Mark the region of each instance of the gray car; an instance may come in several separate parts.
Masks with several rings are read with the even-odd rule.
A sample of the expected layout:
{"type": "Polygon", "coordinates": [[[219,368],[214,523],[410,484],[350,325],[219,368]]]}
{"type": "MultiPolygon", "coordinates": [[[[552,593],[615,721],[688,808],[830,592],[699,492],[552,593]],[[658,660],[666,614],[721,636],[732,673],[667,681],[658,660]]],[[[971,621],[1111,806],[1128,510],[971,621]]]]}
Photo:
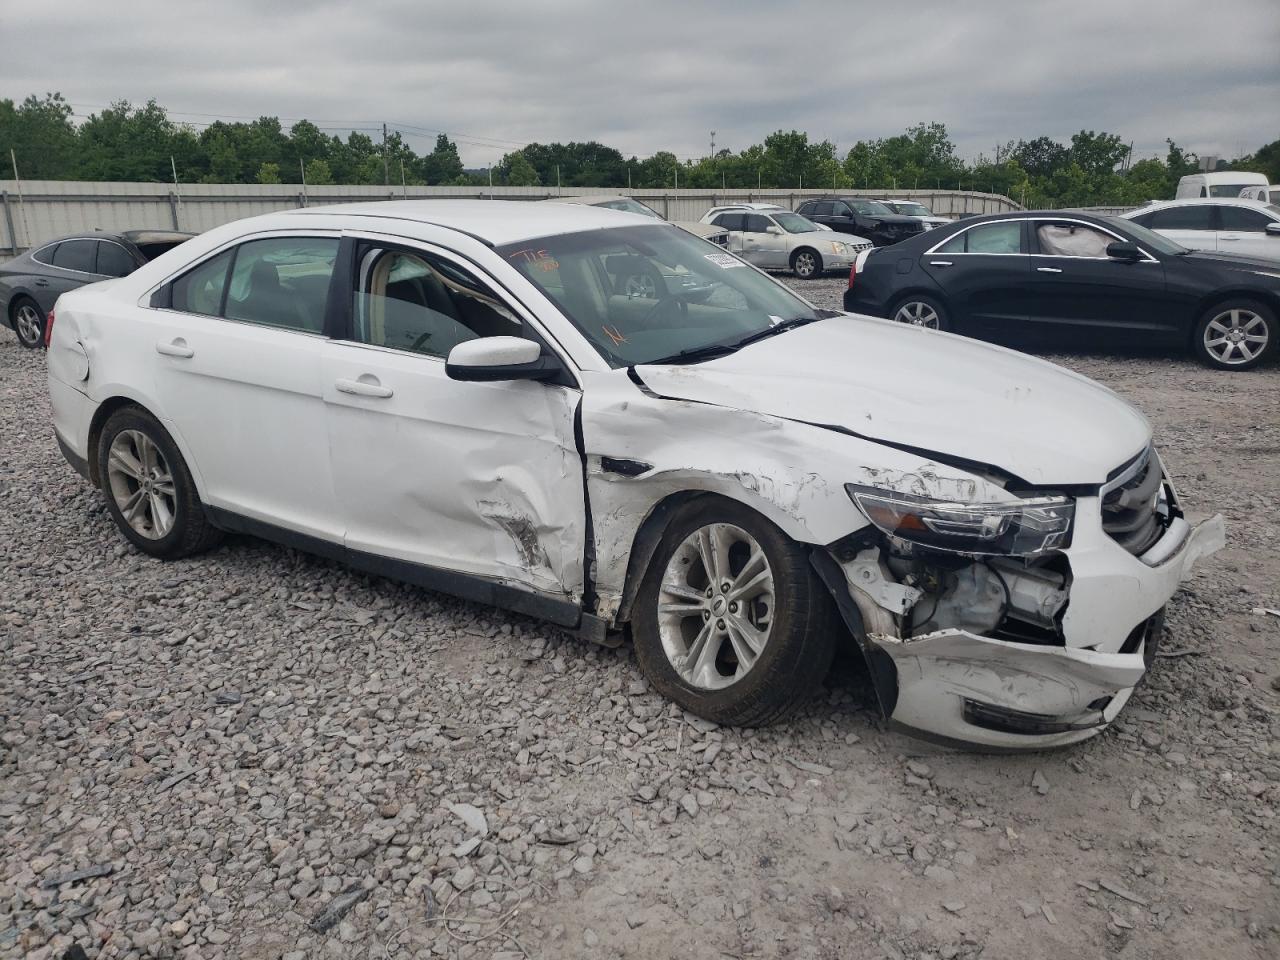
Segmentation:
{"type": "Polygon", "coordinates": [[[43,346],[46,318],[61,294],[81,286],[106,279],[128,275],[140,266],[191,238],[193,233],[153,230],[131,230],[117,233],[97,232],[66,237],[43,244],[0,266],[0,319],[14,330],[20,343],[29,348],[43,346]]]}

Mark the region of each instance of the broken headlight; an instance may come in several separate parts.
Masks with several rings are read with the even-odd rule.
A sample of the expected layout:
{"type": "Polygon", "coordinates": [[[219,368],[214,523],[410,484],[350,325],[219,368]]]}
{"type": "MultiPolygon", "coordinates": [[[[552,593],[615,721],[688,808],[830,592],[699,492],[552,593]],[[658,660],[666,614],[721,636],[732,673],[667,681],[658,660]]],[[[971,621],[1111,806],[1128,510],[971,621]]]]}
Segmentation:
{"type": "Polygon", "coordinates": [[[939,500],[847,483],[845,489],[858,507],[871,523],[887,535],[932,549],[967,554],[1014,556],[1033,556],[1069,545],[1075,507],[1074,499],[1062,496],[1047,496],[999,503],[971,504],[939,500]]]}

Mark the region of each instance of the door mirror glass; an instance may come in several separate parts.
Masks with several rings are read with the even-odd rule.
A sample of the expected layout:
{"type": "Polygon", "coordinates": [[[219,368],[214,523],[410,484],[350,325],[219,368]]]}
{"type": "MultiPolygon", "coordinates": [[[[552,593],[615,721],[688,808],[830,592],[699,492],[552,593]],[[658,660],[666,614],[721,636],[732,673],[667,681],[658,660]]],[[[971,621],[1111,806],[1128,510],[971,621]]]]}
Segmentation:
{"type": "Polygon", "coordinates": [[[1109,244],[1106,249],[1107,256],[1112,259],[1127,261],[1135,261],[1139,259],[1141,255],[1136,243],[1125,241],[1117,241],[1109,244]]]}
{"type": "Polygon", "coordinates": [[[446,363],[446,372],[450,378],[461,381],[498,381],[551,378],[559,372],[559,366],[553,357],[543,355],[541,345],[531,340],[508,336],[490,336],[459,343],[450,350],[446,363]]]}

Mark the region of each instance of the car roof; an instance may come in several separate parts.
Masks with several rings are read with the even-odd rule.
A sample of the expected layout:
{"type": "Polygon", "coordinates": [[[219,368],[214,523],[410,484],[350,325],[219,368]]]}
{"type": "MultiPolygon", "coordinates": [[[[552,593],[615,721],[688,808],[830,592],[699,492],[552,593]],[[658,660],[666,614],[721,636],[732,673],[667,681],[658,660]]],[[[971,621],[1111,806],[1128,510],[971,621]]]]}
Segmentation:
{"type": "Polygon", "coordinates": [[[712,208],[713,211],[747,210],[760,211],[780,211],[791,212],[785,207],[779,204],[774,203],[754,202],[742,202],[717,206],[712,208]]]}
{"type": "Polygon", "coordinates": [[[111,231],[99,230],[77,233],[51,239],[39,245],[36,249],[41,249],[50,245],[70,240],[98,240],[125,241],[136,245],[141,244],[172,242],[182,242],[198,235],[194,233],[178,231],[142,229],[138,230],[111,231]]]}
{"type": "Polygon", "coordinates": [[[1202,205],[1239,206],[1251,207],[1269,212],[1270,205],[1264,201],[1249,198],[1233,197],[1203,197],[1199,198],[1189,198],[1161,201],[1153,201],[1132,211],[1127,211],[1125,215],[1145,213],[1157,209],[1172,207],[1202,205]]]}
{"type": "Polygon", "coordinates": [[[1223,182],[1231,183],[1236,182],[1260,185],[1268,183],[1266,175],[1249,171],[1215,171],[1184,175],[1180,180],[1193,180],[1197,178],[1204,178],[1205,182],[1209,184],[1223,182]]]}
{"type": "MultiPolygon", "coordinates": [[[[561,196],[545,198],[546,201],[589,205],[596,205],[612,201],[634,199],[626,195],[620,194],[602,194],[600,195],[585,195],[561,196]]],[[[643,203],[643,201],[636,200],[637,203],[643,203]]]]}
{"type": "Polygon", "coordinates": [[[304,208],[266,216],[288,220],[320,215],[333,217],[376,218],[407,221],[453,229],[495,246],[558,234],[639,224],[660,225],[652,217],[577,203],[544,203],[523,201],[468,199],[430,199],[381,201],[304,208]]]}

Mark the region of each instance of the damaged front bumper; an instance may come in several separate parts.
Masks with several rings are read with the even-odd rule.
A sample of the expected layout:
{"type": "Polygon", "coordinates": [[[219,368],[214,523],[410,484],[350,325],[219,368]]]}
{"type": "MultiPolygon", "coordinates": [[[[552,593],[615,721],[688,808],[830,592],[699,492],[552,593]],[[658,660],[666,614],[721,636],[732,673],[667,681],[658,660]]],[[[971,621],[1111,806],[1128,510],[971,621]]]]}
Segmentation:
{"type": "Polygon", "coordinates": [[[1163,608],[1197,560],[1221,548],[1226,534],[1220,515],[1193,528],[1180,517],[1142,557],[1129,554],[1089,519],[1097,504],[1083,500],[1075,542],[1065,552],[1073,578],[1060,644],[1016,642],[962,629],[944,629],[912,637],[895,628],[916,598],[896,583],[869,590],[867,565],[815,554],[815,565],[831,590],[866,659],[883,712],[893,725],[923,738],[971,748],[1005,750],[1042,749],[1076,743],[1101,731],[1121,711],[1149,665],[1161,630],[1163,608]]]}

